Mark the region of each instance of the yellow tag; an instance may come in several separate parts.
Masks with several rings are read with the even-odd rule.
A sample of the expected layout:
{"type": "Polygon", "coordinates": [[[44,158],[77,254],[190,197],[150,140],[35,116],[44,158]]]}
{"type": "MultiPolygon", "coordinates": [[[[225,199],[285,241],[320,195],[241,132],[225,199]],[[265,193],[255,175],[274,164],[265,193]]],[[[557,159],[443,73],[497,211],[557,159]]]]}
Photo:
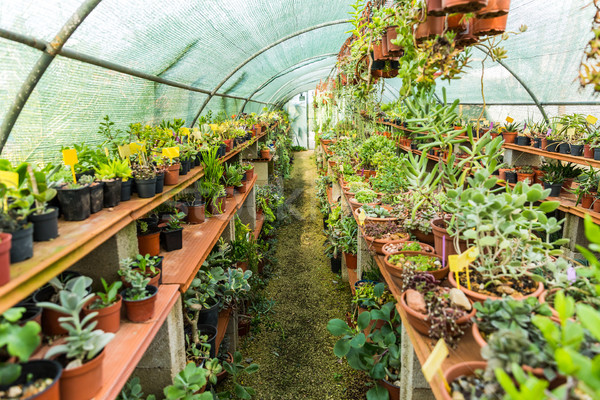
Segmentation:
{"type": "Polygon", "coordinates": [[[129,144],[131,154],[135,154],[140,152],[143,151],[144,147],[145,144],[141,142],[133,142],[129,144]]]}
{"type": "Polygon", "coordinates": [[[108,159],[109,157],[110,159],[109,151],[107,147],[104,147],[105,153],[108,159]]]}
{"type": "Polygon", "coordinates": [[[19,179],[19,177],[18,173],[10,171],[0,171],[0,182],[4,184],[8,187],[10,187],[17,188],[19,179]]]}
{"type": "Polygon", "coordinates": [[[64,165],[73,166],[78,163],[78,159],[76,150],[74,149],[67,149],[62,151],[64,165]]]}
{"type": "Polygon", "coordinates": [[[190,132],[189,128],[185,127],[183,127],[179,129],[179,134],[183,136],[187,136],[191,133],[190,132]]]}
{"type": "Polygon", "coordinates": [[[586,121],[591,124],[594,125],[598,120],[599,119],[592,115],[588,115],[586,118],[586,121]]]}
{"type": "Polygon", "coordinates": [[[356,138],[356,134],[354,134],[353,133],[352,138],[356,138]]]}
{"type": "Polygon", "coordinates": [[[216,124],[209,124],[209,125],[211,129],[211,130],[216,131],[218,127],[218,125],[216,124]]]}
{"type": "Polygon", "coordinates": [[[575,134],[575,128],[568,128],[567,131],[567,136],[572,139],[575,134]]]}
{"type": "Polygon", "coordinates": [[[356,212],[357,212],[359,223],[362,226],[364,226],[364,223],[366,219],[366,214],[363,210],[359,208],[356,212]]]}
{"type": "Polygon", "coordinates": [[[464,264],[462,261],[464,260],[459,256],[461,255],[449,255],[448,258],[448,265],[451,273],[452,272],[462,272],[468,264],[464,264]]]}
{"type": "Polygon", "coordinates": [[[506,122],[511,123],[515,120],[509,116],[506,117],[506,122]]]}
{"type": "Polygon", "coordinates": [[[464,271],[466,272],[467,286],[470,291],[471,289],[470,276],[468,266],[478,257],[479,253],[477,247],[471,247],[463,253],[459,255],[452,255],[448,256],[448,262],[449,268],[451,272],[455,273],[455,279],[458,284],[459,282],[459,278],[458,273],[464,271]]]}
{"type": "Polygon", "coordinates": [[[431,381],[438,372],[441,372],[441,367],[443,362],[449,354],[447,346],[444,339],[439,339],[437,343],[429,356],[425,362],[422,367],[422,371],[425,378],[427,382],[431,382],[431,381]]]}
{"type": "Polygon", "coordinates": [[[562,132],[563,128],[563,125],[562,124],[558,124],[556,125],[557,129],[557,132],[562,132]]]}
{"type": "Polygon", "coordinates": [[[118,151],[121,158],[123,159],[127,158],[132,154],[131,151],[130,145],[119,145],[118,147],[118,151]]]}
{"type": "Polygon", "coordinates": [[[163,148],[162,151],[162,156],[165,157],[166,157],[172,160],[174,158],[179,157],[179,147],[171,147],[167,148],[163,148]]]}

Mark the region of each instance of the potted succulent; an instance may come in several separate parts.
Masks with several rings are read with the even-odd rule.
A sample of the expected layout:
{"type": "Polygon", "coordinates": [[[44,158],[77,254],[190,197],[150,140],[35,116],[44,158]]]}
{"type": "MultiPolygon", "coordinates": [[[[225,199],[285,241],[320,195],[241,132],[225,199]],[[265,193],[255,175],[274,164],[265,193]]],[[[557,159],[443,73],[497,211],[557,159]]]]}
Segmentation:
{"type": "Polygon", "coordinates": [[[86,175],[82,177],[75,183],[70,172],[64,170],[63,174],[56,174],[56,179],[63,178],[63,183],[57,187],[57,195],[63,217],[66,221],[81,221],[87,219],[90,215],[90,195],[91,189],[89,183],[94,179],[86,175]]]}
{"type": "Polygon", "coordinates": [[[120,176],[127,174],[126,170],[131,170],[125,160],[109,159],[106,163],[102,163],[95,167],[96,176],[104,185],[103,196],[103,203],[104,207],[114,207],[119,204],[121,200],[122,184],[123,180],[120,176]]]}
{"type": "Polygon", "coordinates": [[[535,175],[533,167],[528,165],[523,166],[517,167],[517,181],[520,182],[525,182],[528,184],[533,184],[534,182],[534,177],[535,175]]]}
{"type": "Polygon", "coordinates": [[[154,256],[158,256],[160,252],[160,229],[156,223],[150,223],[139,218],[136,222],[137,229],[138,249],[140,254],[154,256]]]}
{"type": "Polygon", "coordinates": [[[345,261],[347,268],[355,270],[357,267],[357,240],[358,226],[355,219],[351,216],[346,216],[340,219],[339,223],[340,235],[340,245],[345,261]]]}
{"type": "Polygon", "coordinates": [[[234,195],[234,187],[238,187],[242,185],[242,174],[239,167],[234,164],[230,164],[226,169],[223,176],[224,184],[226,192],[226,197],[231,199],[234,195]]]}
{"type": "Polygon", "coordinates": [[[185,218],[185,214],[181,212],[177,212],[177,213],[170,216],[166,226],[162,228],[161,233],[161,240],[163,247],[167,252],[181,249],[183,245],[183,238],[182,236],[183,228],[181,224],[182,220],[185,218]]]}
{"type": "Polygon", "coordinates": [[[330,226],[326,231],[326,239],[324,243],[325,249],[325,255],[330,258],[331,270],[334,273],[340,273],[341,269],[342,262],[341,251],[341,232],[333,227],[330,226]]]}
{"type": "Polygon", "coordinates": [[[512,144],[514,144],[519,131],[520,131],[520,124],[515,122],[511,123],[507,123],[504,125],[504,129],[502,133],[505,143],[512,144]]]}
{"type": "Polygon", "coordinates": [[[50,207],[47,204],[56,196],[57,191],[49,186],[46,179],[46,174],[42,171],[34,171],[28,166],[28,188],[34,199],[35,210],[28,216],[28,220],[33,223],[33,237],[34,241],[47,241],[58,237],[58,209],[50,207]]]}
{"type": "Polygon", "coordinates": [[[46,308],[67,315],[61,319],[61,325],[69,333],[65,343],[52,346],[43,357],[47,359],[57,358],[64,368],[60,381],[60,398],[66,400],[79,400],[93,398],[103,384],[102,373],[102,366],[105,355],[104,348],[114,337],[114,333],[106,333],[98,329],[94,330],[96,323],[91,321],[95,314],[93,313],[81,319],[83,307],[95,296],[88,293],[86,280],[82,277],[75,278],[70,290],[61,290],[59,294],[60,304],[47,302],[37,303],[41,307],[46,308]]]}
{"type": "Polygon", "coordinates": [[[355,193],[354,197],[350,198],[349,201],[353,211],[354,211],[360,207],[364,204],[366,204],[370,206],[374,206],[380,204],[377,193],[370,189],[361,189],[355,193]]]}
{"type": "Polygon", "coordinates": [[[403,251],[414,251],[421,252],[434,255],[435,251],[434,247],[424,243],[413,241],[407,241],[405,242],[397,243],[393,243],[387,244],[382,247],[383,254],[385,256],[403,251]]]}
{"type": "Polygon", "coordinates": [[[390,254],[385,257],[384,262],[392,278],[401,285],[403,280],[403,270],[407,268],[429,273],[439,280],[444,279],[448,273],[448,267],[442,263],[442,257],[436,254],[429,254],[425,252],[415,251],[402,251],[390,254]]]}
{"type": "MultiPolygon", "coordinates": [[[[139,254],[134,259],[130,258],[125,258],[120,260],[120,269],[130,268],[136,270],[146,277],[150,278],[149,284],[158,287],[162,280],[162,264],[164,256],[151,256],[148,254],[143,255],[139,254]]],[[[122,277],[122,282],[125,283],[125,287],[128,287],[123,275],[122,277]]]]}
{"type": "Polygon", "coordinates": [[[408,241],[409,237],[402,225],[399,222],[389,221],[384,223],[366,223],[363,229],[364,238],[370,248],[378,254],[383,254],[382,247],[387,244],[392,243],[399,243],[408,241]]]}
{"type": "MultiPolygon", "coordinates": [[[[16,190],[7,190],[5,184],[0,184],[0,199],[2,204],[0,206],[0,227],[2,231],[11,234],[10,242],[7,236],[3,238],[6,242],[6,244],[10,243],[10,263],[15,263],[23,261],[33,256],[33,244],[34,232],[33,224],[27,221],[27,217],[34,211],[31,208],[33,204],[33,196],[16,190]]],[[[8,268],[8,264],[4,267],[8,268]]]]}
{"type": "Polygon", "coordinates": [[[143,163],[139,163],[134,165],[132,169],[134,178],[135,178],[136,190],[140,198],[150,198],[156,196],[156,172],[153,166],[143,163]]]}
{"type": "Polygon", "coordinates": [[[269,159],[270,155],[270,150],[266,143],[260,143],[259,146],[260,153],[261,155],[261,159],[269,159]]]}
{"type": "Polygon", "coordinates": [[[193,224],[199,224],[205,222],[205,205],[201,198],[194,192],[189,192],[182,195],[178,196],[178,200],[182,202],[183,205],[186,212],[186,222],[193,224]]]}
{"type": "Polygon", "coordinates": [[[124,279],[125,283],[130,285],[120,293],[126,308],[127,318],[133,322],[144,322],[153,318],[158,289],[156,286],[149,285],[150,278],[145,276],[137,270],[127,267],[119,269],[119,273],[124,279]]]}
{"type": "Polygon", "coordinates": [[[559,197],[560,195],[564,180],[564,178],[560,172],[553,167],[549,167],[545,173],[541,178],[542,184],[543,182],[544,189],[551,189],[549,196],[554,197],[559,197]]]}
{"type": "Polygon", "coordinates": [[[25,308],[21,307],[14,307],[4,312],[0,318],[0,347],[3,355],[0,364],[0,391],[7,394],[16,393],[21,398],[59,399],[58,381],[62,373],[62,367],[57,362],[49,360],[43,360],[27,361],[41,343],[40,334],[40,327],[38,323],[33,321],[21,323],[25,308]],[[8,358],[18,362],[9,362],[8,358]]]}
{"type": "Polygon", "coordinates": [[[119,281],[114,282],[109,286],[103,277],[101,280],[104,292],[97,292],[94,298],[92,298],[90,303],[83,307],[83,311],[85,316],[95,313],[95,316],[92,320],[97,322],[96,327],[102,331],[115,333],[119,330],[120,324],[120,315],[122,300],[119,290],[123,283],[119,281]]]}

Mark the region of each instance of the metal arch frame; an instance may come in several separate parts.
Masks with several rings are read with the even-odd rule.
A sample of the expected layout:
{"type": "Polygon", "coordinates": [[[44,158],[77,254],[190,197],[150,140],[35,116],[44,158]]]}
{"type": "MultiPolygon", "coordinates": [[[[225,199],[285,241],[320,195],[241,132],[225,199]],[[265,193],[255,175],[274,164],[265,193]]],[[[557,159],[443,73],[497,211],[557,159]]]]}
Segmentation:
{"type": "MultiPolygon", "coordinates": [[[[269,97],[269,102],[273,102],[273,100],[281,90],[290,84],[295,82],[297,81],[289,81],[284,84],[280,86],[278,90],[269,97]]],[[[279,103],[277,102],[279,101],[275,101],[275,104],[279,103]]],[[[319,79],[323,79],[322,77],[319,79]]]]}
{"type": "Polygon", "coordinates": [[[299,90],[302,86],[318,82],[323,79],[321,76],[320,78],[316,78],[302,83],[301,85],[297,86],[290,90],[286,92],[284,96],[281,97],[281,100],[278,100],[275,104],[275,106],[281,106],[291,99],[291,98],[297,94],[296,90],[299,90]],[[293,95],[291,94],[294,93],[293,95]]]}
{"type": "Polygon", "coordinates": [[[290,66],[274,75],[265,81],[255,90],[252,93],[246,100],[240,109],[239,113],[243,112],[245,107],[254,95],[266,87],[276,79],[300,68],[302,68],[325,59],[332,56],[335,56],[339,53],[328,53],[311,57],[303,60],[291,66],[290,66]],[[319,60],[316,60],[310,63],[304,64],[305,62],[319,58],[319,60]],[[304,65],[298,65],[302,63],[304,65]]]}
{"type": "MultiPolygon", "coordinates": [[[[533,92],[517,74],[500,59],[496,59],[495,61],[511,74],[517,81],[526,91],[532,99],[536,106],[537,106],[546,122],[549,123],[549,119],[546,113],[541,104],[536,96],[533,92]]],[[[475,45],[474,47],[486,54],[488,53],[479,46],[475,45]]]]}
{"type": "Polygon", "coordinates": [[[32,68],[29,74],[23,83],[4,120],[0,129],[0,154],[3,149],[14,126],[22,110],[36,86],[56,56],[61,50],[64,45],[80,25],[102,0],[85,0],[65,23],[51,41],[44,46],[44,51],[32,68]]]}
{"type": "Polygon", "coordinates": [[[189,127],[193,127],[204,109],[208,103],[221,87],[237,72],[251,61],[263,53],[280,44],[299,35],[323,28],[335,25],[343,24],[351,22],[350,18],[343,20],[331,21],[313,26],[296,32],[280,39],[261,49],[246,59],[227,75],[211,92],[207,99],[205,100],[200,109],[192,121],[189,127]]]}

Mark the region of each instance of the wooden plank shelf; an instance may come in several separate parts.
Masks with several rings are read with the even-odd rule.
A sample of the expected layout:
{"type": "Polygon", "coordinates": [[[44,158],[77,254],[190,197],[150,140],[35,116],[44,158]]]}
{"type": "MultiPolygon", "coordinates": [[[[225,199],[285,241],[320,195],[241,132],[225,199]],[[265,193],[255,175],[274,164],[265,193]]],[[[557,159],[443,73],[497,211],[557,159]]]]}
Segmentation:
{"type": "Polygon", "coordinates": [[[506,149],[517,151],[540,156],[547,158],[579,164],[596,168],[600,168],[600,161],[588,158],[578,156],[574,156],[569,154],[563,154],[556,152],[551,152],[529,146],[522,146],[515,144],[510,144],[506,143],[502,145],[506,149]]]}
{"type": "Polygon", "coordinates": [[[255,227],[254,234],[254,238],[257,240],[260,235],[262,228],[264,224],[265,218],[263,213],[259,214],[257,214],[255,227]]]}
{"type": "MultiPolygon", "coordinates": [[[[93,400],[112,400],[116,398],[148,348],[173,307],[180,296],[177,285],[163,285],[159,287],[155,308],[155,314],[152,319],[143,323],[134,323],[123,319],[119,330],[112,341],[105,348],[105,356],[102,367],[103,379],[102,387],[93,400]]],[[[50,347],[46,346],[36,353],[33,358],[42,358],[50,347]]]]}
{"type": "Polygon", "coordinates": [[[163,282],[166,284],[175,284],[180,286],[182,292],[185,292],[189,287],[197,272],[215,245],[234,215],[242,206],[248,196],[251,192],[257,178],[256,174],[248,185],[246,192],[235,194],[233,198],[227,199],[225,213],[210,218],[201,224],[186,226],[183,232],[183,248],[170,252],[161,252],[165,257],[163,263],[163,282]]]}
{"type": "Polygon", "coordinates": [[[231,316],[232,311],[231,308],[223,308],[219,313],[217,328],[217,336],[215,342],[215,355],[219,355],[219,349],[224,339],[231,316]]]}
{"type": "MultiPolygon", "coordinates": [[[[59,221],[59,238],[46,242],[35,242],[34,247],[34,256],[27,260],[11,265],[11,280],[0,288],[0,314],[8,309],[54,277],[80,260],[122,229],[159,205],[170,199],[192,184],[203,176],[203,168],[195,167],[187,174],[179,177],[178,185],[170,186],[165,186],[163,192],[149,199],[139,199],[135,193],[130,201],[123,202],[116,207],[102,210],[83,221],[59,221]]],[[[258,135],[254,140],[236,148],[220,160],[225,163],[252,143],[267,134],[258,135]]]]}

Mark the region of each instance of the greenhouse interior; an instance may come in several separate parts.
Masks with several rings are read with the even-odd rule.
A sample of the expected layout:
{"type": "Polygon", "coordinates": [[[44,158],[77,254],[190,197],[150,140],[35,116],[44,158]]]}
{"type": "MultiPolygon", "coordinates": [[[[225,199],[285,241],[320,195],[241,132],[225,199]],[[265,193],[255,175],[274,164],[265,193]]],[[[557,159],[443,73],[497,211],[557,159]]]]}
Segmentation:
{"type": "Polygon", "coordinates": [[[19,400],[210,400],[233,399],[284,400],[538,400],[600,400],[600,0],[201,0],[0,0],[0,399],[19,400]]]}

